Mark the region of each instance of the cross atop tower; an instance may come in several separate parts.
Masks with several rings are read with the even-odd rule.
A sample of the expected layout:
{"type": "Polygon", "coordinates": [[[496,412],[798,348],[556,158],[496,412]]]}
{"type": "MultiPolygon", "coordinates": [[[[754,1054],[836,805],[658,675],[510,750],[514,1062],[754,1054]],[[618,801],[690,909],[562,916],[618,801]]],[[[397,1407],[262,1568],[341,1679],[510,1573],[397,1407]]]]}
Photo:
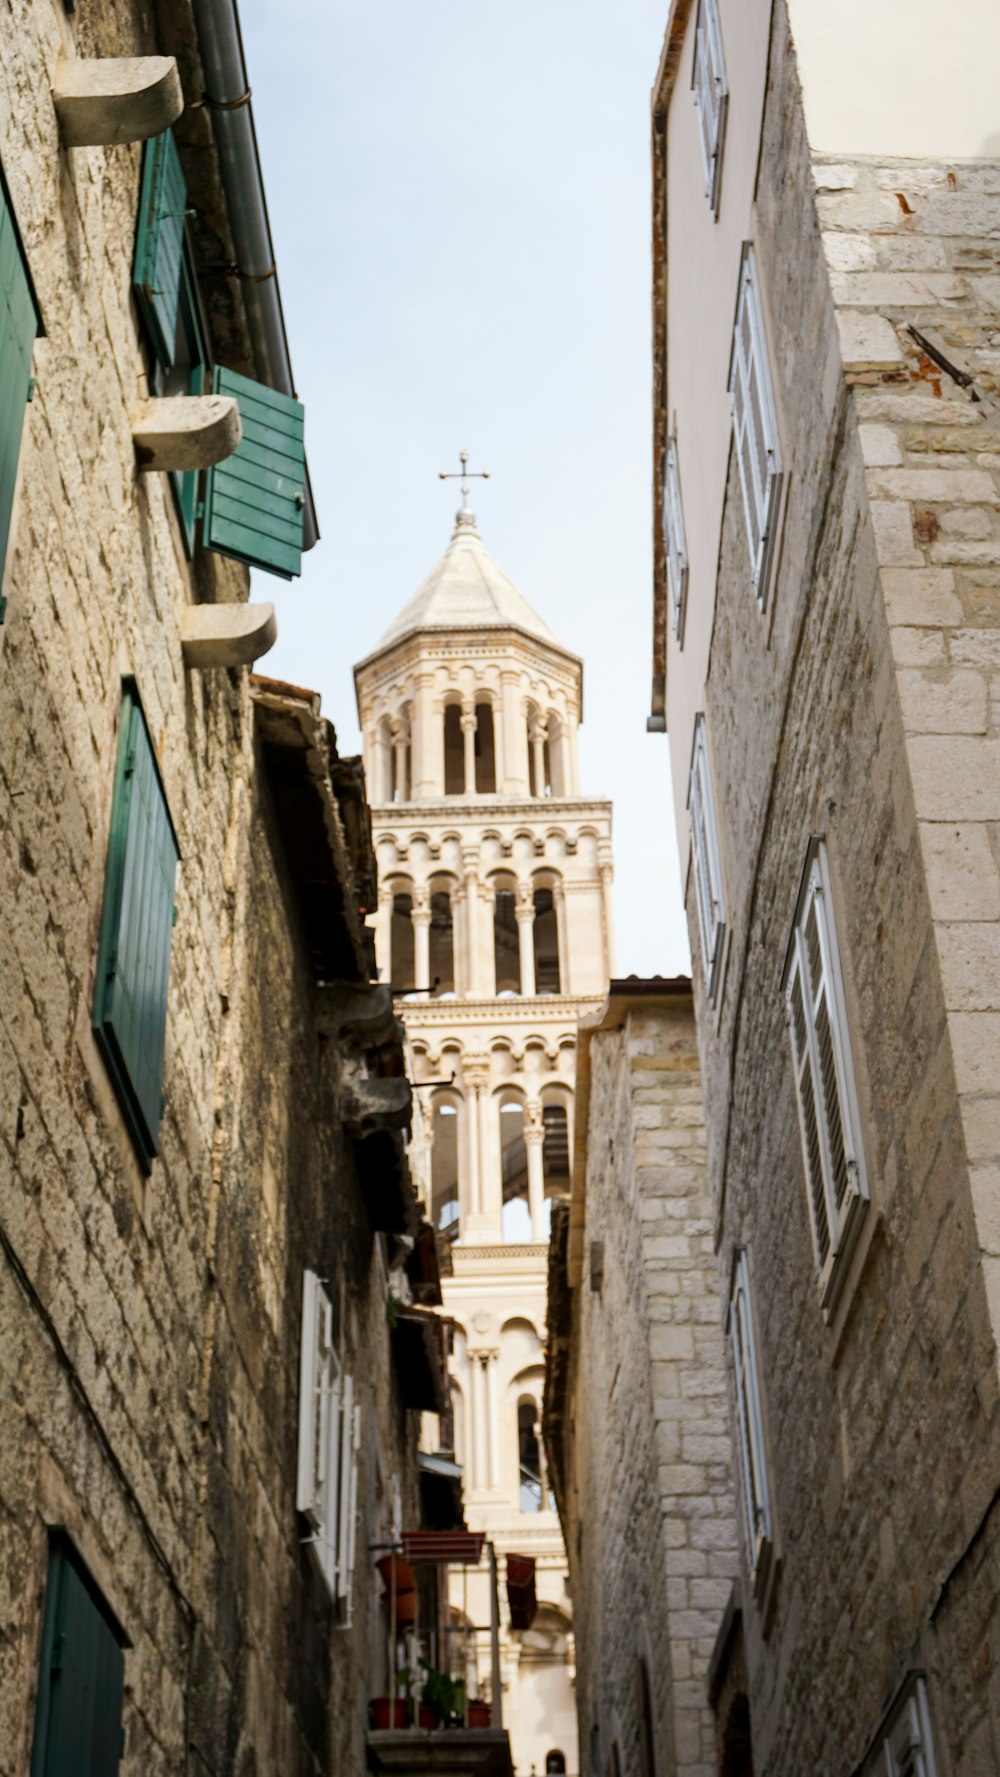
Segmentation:
{"type": "Polygon", "coordinates": [[[470,474],[475,478],[489,479],[490,472],[469,472],[467,466],[469,458],[467,451],[461,450],[460,455],[461,470],[457,472],[439,472],[439,479],[447,479],[460,478],[463,501],[463,506],[467,504],[469,491],[468,478],[470,474]]]}

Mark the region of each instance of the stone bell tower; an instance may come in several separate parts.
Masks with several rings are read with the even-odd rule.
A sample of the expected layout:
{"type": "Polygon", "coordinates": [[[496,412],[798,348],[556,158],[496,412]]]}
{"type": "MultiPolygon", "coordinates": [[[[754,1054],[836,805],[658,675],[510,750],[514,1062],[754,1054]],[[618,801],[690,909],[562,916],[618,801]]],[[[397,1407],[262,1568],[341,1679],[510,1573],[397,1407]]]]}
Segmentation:
{"type": "MultiPolygon", "coordinates": [[[[435,1223],[452,1242],[453,1275],[445,1280],[445,1307],[455,1322],[451,1366],[455,1454],[463,1469],[467,1521],[490,1534],[499,1553],[535,1556],[539,1608],[530,1631],[506,1630],[503,1646],[504,1713],[517,1769],[579,1771],[572,1680],[573,1645],[566,1562],[540,1444],[549,1199],[568,1190],[572,1147],[576,1028],[580,1009],[603,1001],[613,969],[611,804],[579,794],[578,729],[582,713],[582,662],[566,649],[487,552],[469,506],[463,457],[462,502],[448,549],[355,673],[379,871],[376,947],[380,976],[395,989],[414,1052],[418,1100],[427,1133],[427,1196],[435,1223]]],[[[469,1595],[451,1602],[475,1624],[490,1620],[470,1581],[469,1595]]]]}

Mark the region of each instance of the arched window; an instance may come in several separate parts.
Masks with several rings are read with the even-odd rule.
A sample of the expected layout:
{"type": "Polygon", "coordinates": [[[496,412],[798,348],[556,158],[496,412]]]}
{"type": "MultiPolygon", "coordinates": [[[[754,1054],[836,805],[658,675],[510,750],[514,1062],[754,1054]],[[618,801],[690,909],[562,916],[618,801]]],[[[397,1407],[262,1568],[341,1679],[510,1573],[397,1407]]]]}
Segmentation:
{"type": "Polygon", "coordinates": [[[543,1498],[541,1452],[538,1430],[538,1405],[532,1397],[522,1397],[518,1404],[519,1490],[519,1505],[522,1512],[533,1513],[542,1510],[543,1498]]]}
{"type": "Polygon", "coordinates": [[[565,1756],[560,1750],[552,1750],[546,1754],[545,1769],[546,1777],[562,1777],[566,1772],[566,1761],[565,1756]]]}
{"type": "Polygon", "coordinates": [[[457,1241],[460,1233],[459,1172],[459,1105],[454,1095],[439,1094],[433,1101],[431,1166],[432,1182],[432,1198],[431,1215],[433,1223],[450,1241],[457,1241]]]}
{"type": "Polygon", "coordinates": [[[430,898],[431,919],[429,933],[429,972],[431,984],[438,983],[434,991],[438,996],[453,995],[455,991],[453,912],[450,892],[444,888],[433,889],[430,898]]]}
{"type": "Polygon", "coordinates": [[[415,984],[415,957],[414,930],[412,922],[413,900],[409,892],[398,892],[393,895],[390,943],[390,980],[394,990],[404,992],[412,990],[415,984]]]}
{"type": "Polygon", "coordinates": [[[464,740],[461,726],[461,707],[456,703],[451,703],[446,706],[444,714],[444,790],[446,795],[462,795],[465,789],[464,740]]]}
{"type": "Polygon", "coordinates": [[[496,768],[493,708],[489,701],[480,701],[475,705],[476,723],[475,746],[475,789],[477,794],[490,794],[496,792],[496,768]]]}
{"type": "Polygon", "coordinates": [[[639,1777],[656,1777],[656,1770],[653,1729],[652,1701],[648,1670],[645,1659],[640,1656],[637,1663],[637,1707],[639,1731],[639,1777]]]}
{"type": "Polygon", "coordinates": [[[535,964],[536,992],[540,995],[555,995],[561,993],[561,976],[558,937],[558,925],[553,893],[550,888],[537,888],[534,892],[534,916],[533,935],[535,964]]]}
{"type": "Polygon", "coordinates": [[[518,1097],[511,1095],[501,1098],[499,1109],[502,1187],[502,1239],[505,1244],[531,1242],[532,1234],[528,1198],[527,1152],[524,1137],[524,1115],[522,1102],[518,1097]]]}
{"type": "Polygon", "coordinates": [[[506,879],[499,879],[495,889],[494,932],[494,952],[497,995],[521,993],[520,953],[518,929],[515,913],[516,897],[514,885],[506,879]]]}

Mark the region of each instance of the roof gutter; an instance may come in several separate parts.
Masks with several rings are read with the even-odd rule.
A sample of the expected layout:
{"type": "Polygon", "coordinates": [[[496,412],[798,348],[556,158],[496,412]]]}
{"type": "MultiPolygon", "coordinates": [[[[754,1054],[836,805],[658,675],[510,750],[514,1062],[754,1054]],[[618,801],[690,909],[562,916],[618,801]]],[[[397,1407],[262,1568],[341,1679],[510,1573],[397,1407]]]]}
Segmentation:
{"type": "MultiPolygon", "coordinates": [[[[268,386],[291,397],[296,395],[269,222],[236,0],[192,0],[205,81],[205,103],[210,112],[252,347],[258,372],[268,386]]],[[[320,536],[307,464],[303,538],[303,549],[311,549],[320,536]]]]}

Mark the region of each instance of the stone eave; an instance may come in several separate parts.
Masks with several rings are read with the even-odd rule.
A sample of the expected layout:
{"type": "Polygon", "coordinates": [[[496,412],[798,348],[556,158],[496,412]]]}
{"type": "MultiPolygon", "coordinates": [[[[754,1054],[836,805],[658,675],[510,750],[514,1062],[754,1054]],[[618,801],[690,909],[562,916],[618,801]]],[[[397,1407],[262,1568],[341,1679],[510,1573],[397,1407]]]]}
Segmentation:
{"type": "Polygon", "coordinates": [[[512,624],[427,626],[412,630],[370,653],[354,665],[353,672],[359,712],[361,679],[380,664],[383,670],[375,677],[374,684],[397,675],[402,665],[437,657],[443,660],[458,656],[465,660],[475,657],[477,650],[487,643],[491,654],[497,654],[497,638],[505,638],[528,657],[529,663],[549,668],[554,661],[558,673],[579,696],[579,720],[583,720],[584,669],[582,658],[556,642],[548,642],[512,624]]]}

